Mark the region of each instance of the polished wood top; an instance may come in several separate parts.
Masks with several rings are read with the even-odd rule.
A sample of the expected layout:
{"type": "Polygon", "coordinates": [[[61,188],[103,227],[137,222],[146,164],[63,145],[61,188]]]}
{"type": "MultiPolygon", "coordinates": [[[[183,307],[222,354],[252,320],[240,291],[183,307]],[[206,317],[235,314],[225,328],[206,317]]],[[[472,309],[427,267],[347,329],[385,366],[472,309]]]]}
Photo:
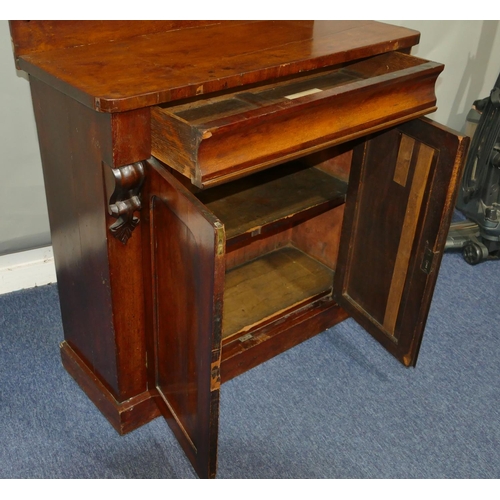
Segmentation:
{"type": "MultiPolygon", "coordinates": [[[[55,49],[49,44],[47,50],[21,54],[17,60],[18,67],[90,107],[102,112],[120,112],[275,79],[339,64],[393,50],[408,49],[419,42],[419,33],[405,28],[371,21],[231,21],[170,31],[155,32],[139,35],[134,30],[130,38],[117,38],[112,41],[100,41],[83,45],[55,49]]],[[[10,24],[15,43],[15,22],[10,24]]],[[[87,27],[94,29],[92,20],[87,27]]]]}

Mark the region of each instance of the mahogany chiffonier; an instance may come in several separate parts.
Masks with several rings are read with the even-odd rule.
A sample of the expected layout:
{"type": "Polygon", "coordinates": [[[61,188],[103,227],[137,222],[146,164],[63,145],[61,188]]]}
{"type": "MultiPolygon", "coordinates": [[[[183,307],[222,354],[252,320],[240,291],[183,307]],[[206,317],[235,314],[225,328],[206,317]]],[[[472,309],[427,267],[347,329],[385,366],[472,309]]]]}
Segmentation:
{"type": "Polygon", "coordinates": [[[163,414],[200,478],[216,476],[220,384],[351,316],[406,366],[415,366],[451,216],[468,139],[421,116],[435,110],[435,82],[444,66],[409,55],[420,33],[400,27],[365,21],[216,22],[212,21],[12,21],[10,25],[17,67],[29,74],[45,180],[65,339],[60,346],[64,366],[117,431],[124,434],[163,414]]]}

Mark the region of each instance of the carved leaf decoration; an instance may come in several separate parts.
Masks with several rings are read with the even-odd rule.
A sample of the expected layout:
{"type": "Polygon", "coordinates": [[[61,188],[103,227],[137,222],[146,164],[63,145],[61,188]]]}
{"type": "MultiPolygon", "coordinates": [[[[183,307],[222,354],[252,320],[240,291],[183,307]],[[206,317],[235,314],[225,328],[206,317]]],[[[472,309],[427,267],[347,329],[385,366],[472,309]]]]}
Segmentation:
{"type": "Polygon", "coordinates": [[[139,224],[139,218],[134,217],[127,219],[123,219],[121,218],[114,223],[114,224],[110,226],[110,230],[113,235],[124,244],[126,244],[136,226],[139,224]]]}

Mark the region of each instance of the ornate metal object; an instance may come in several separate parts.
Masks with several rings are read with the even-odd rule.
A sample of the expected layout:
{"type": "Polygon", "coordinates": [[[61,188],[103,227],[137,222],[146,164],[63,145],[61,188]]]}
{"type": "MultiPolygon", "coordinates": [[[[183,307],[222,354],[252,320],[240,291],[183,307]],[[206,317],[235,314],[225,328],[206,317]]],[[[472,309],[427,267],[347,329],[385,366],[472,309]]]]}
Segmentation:
{"type": "Polygon", "coordinates": [[[136,162],[136,163],[111,170],[115,181],[115,187],[109,201],[109,214],[118,219],[109,228],[112,234],[124,244],[126,244],[133,231],[140,221],[139,217],[134,216],[134,212],[140,211],[141,207],[140,193],[144,180],[145,175],[143,162],[136,162]]]}

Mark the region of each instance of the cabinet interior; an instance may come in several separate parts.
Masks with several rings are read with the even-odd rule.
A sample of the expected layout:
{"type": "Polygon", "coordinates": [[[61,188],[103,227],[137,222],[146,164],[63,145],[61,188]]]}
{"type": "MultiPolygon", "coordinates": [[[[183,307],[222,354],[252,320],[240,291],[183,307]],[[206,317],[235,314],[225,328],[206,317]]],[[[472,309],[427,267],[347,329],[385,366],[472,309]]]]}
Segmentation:
{"type": "Polygon", "coordinates": [[[226,269],[223,314],[223,342],[229,342],[250,335],[260,328],[321,299],[331,297],[336,263],[351,154],[349,148],[334,148],[216,187],[199,192],[197,198],[222,221],[225,227],[226,239],[226,269]]]}

